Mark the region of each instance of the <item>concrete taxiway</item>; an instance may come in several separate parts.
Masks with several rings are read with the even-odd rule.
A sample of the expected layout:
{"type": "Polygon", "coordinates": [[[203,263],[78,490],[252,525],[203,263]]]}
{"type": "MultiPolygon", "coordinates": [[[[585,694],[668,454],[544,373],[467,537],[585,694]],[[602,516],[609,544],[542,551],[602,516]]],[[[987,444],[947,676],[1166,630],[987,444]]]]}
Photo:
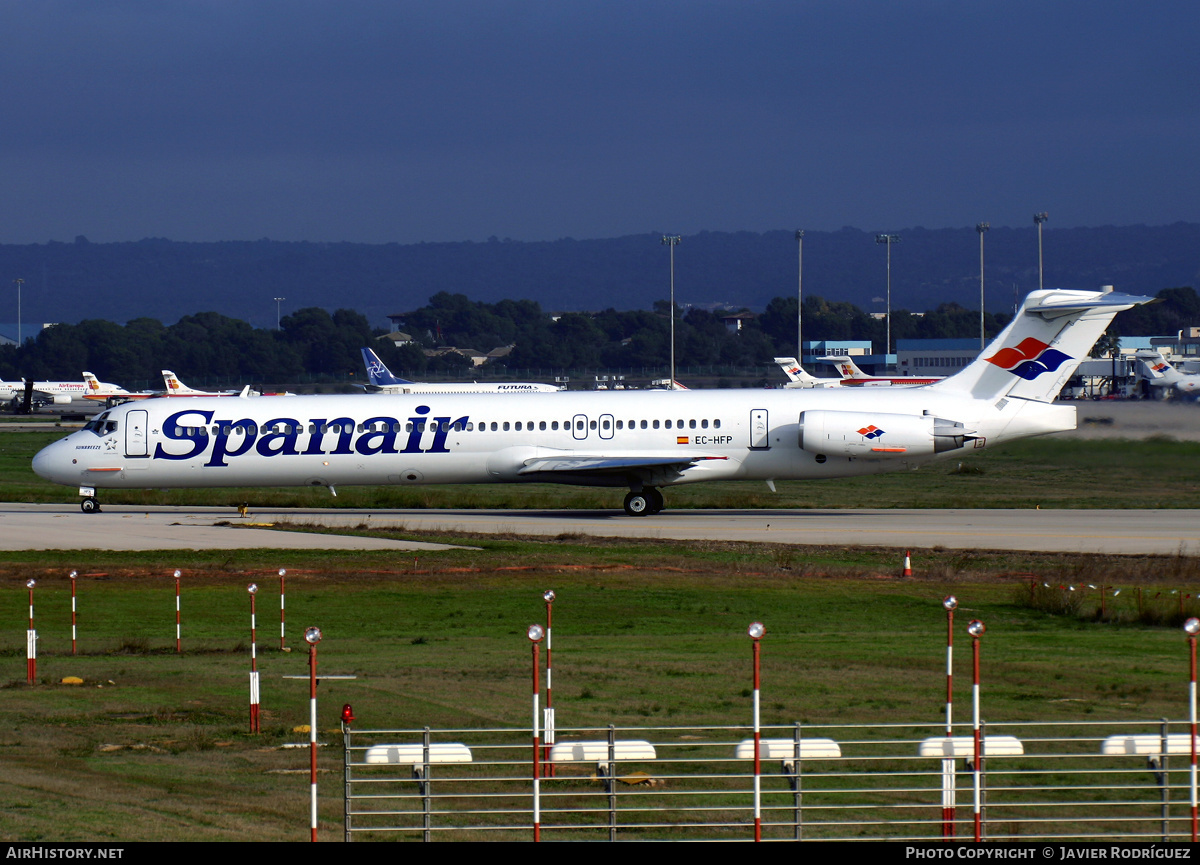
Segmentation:
{"type": "Polygon", "coordinates": [[[140,508],[108,504],[100,514],[85,515],[75,506],[0,503],[0,536],[6,549],[285,549],[402,550],[447,548],[443,545],[271,530],[268,524],[387,527],[412,531],[441,531],[552,537],[562,534],[689,540],[721,540],[809,545],[868,546],[1120,554],[1200,554],[1200,510],[1007,510],[985,509],[921,510],[668,510],[656,516],[631,518],[618,511],[419,510],[387,511],[324,509],[258,509],[243,519],[231,508],[140,508]]]}

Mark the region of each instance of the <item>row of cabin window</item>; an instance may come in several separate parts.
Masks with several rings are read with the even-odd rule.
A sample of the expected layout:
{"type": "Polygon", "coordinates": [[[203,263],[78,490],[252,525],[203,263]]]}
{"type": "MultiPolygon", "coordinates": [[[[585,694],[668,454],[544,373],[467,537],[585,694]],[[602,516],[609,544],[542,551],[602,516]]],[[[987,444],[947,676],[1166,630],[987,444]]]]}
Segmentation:
{"type": "MultiPolygon", "coordinates": [[[[710,421],[706,419],[685,421],[681,420],[615,421],[615,429],[709,429],[710,421]]],[[[308,434],[337,434],[354,431],[349,424],[309,424],[308,434]]],[[[490,431],[535,430],[535,422],[518,422],[490,422],[490,431]]],[[[290,434],[302,432],[299,428],[293,430],[290,424],[278,423],[272,426],[265,425],[256,431],[262,434],[290,434]]],[[[214,425],[211,430],[212,435],[245,435],[251,428],[240,425],[219,427],[214,425]]],[[[208,427],[176,428],[176,436],[206,436],[210,435],[208,427]]],[[[357,432],[388,432],[386,422],[380,421],[368,425],[357,424],[357,432]]],[[[609,431],[613,422],[606,418],[600,421],[592,420],[587,422],[587,429],[609,431]]],[[[561,429],[566,431],[573,429],[580,431],[585,430],[585,420],[562,421],[561,429]]],[[[464,425],[460,422],[441,421],[441,431],[464,431],[464,425]]],[[[540,431],[560,429],[559,421],[539,421],[536,427],[540,431]]],[[[392,433],[412,432],[413,422],[392,424],[392,433]]],[[[421,422],[417,423],[418,431],[435,430],[438,424],[421,422]]],[[[479,422],[478,431],[489,431],[489,422],[479,422]]],[[[722,425],[718,418],[711,421],[712,428],[719,429],[722,425]]],[[[474,431],[477,426],[469,421],[465,426],[465,431],[474,431]]]]}

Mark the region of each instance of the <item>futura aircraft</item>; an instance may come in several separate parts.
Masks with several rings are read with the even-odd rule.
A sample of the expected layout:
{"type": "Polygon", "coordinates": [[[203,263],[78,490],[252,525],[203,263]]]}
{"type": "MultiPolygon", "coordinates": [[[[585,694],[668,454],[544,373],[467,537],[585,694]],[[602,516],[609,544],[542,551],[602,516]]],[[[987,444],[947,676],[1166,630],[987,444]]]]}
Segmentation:
{"type": "Polygon", "coordinates": [[[502,399],[482,394],[322,395],[286,398],[154,400],[107,409],[81,430],[49,445],[35,456],[32,467],[43,479],[80,488],[84,511],[97,511],[97,489],[250,487],[548,482],[629,489],[623,507],[632,516],[659,512],[663,506],[661,487],[703,481],[837,478],[901,470],[1015,439],[1075,429],[1075,407],[1053,404],[1056,394],[1117,313],[1151,299],[1105,291],[1049,290],[1031,292],[1013,321],[976,360],[952,377],[920,388],[773,390],[605,391],[518,394],[502,399]]]}

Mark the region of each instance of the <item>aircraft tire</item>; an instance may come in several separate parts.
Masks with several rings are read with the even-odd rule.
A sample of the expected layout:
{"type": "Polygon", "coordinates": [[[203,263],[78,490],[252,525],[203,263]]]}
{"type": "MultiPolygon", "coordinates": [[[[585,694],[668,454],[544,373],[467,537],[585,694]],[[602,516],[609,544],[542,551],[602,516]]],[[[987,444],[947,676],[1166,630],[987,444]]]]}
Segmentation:
{"type": "Polygon", "coordinates": [[[82,499],[80,506],[83,513],[96,513],[100,512],[99,502],[93,497],[86,497],[82,499]]]}
{"type": "Polygon", "coordinates": [[[664,499],[662,494],[657,488],[651,487],[644,488],[644,494],[648,497],[650,504],[649,512],[652,514],[658,514],[664,509],[664,499]]]}
{"type": "Polygon", "coordinates": [[[624,509],[627,515],[636,517],[651,514],[651,501],[649,496],[644,492],[631,492],[626,495],[624,502],[624,509]]]}

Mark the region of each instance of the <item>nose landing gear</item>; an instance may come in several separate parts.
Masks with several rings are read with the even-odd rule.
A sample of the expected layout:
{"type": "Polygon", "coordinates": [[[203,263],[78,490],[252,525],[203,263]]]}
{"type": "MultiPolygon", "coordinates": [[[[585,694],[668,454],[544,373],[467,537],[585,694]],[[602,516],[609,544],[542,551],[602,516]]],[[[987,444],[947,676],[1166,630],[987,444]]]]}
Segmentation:
{"type": "Polygon", "coordinates": [[[100,513],[100,507],[97,499],[93,496],[87,496],[82,499],[80,506],[83,513],[100,513]]]}

